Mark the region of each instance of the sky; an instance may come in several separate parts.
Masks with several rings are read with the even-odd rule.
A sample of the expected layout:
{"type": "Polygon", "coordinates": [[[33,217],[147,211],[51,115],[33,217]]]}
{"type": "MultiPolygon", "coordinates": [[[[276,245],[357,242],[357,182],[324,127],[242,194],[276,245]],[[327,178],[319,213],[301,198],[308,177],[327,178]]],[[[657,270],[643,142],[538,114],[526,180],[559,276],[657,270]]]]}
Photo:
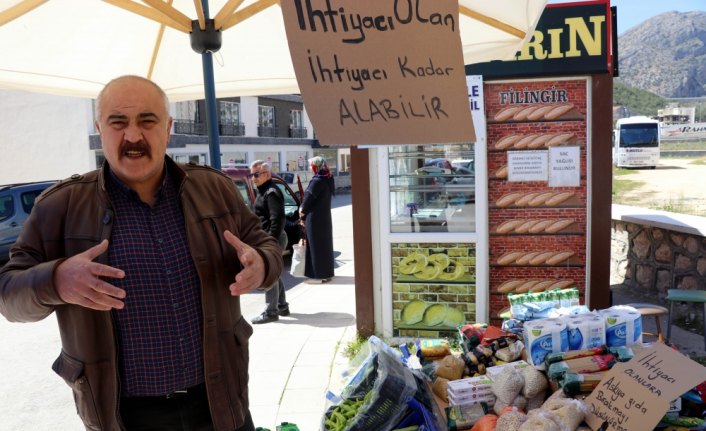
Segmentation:
{"type": "MultiPolygon", "coordinates": [[[[652,17],[668,11],[688,12],[691,11],[706,11],[706,1],[702,0],[611,0],[611,6],[617,6],[618,26],[618,35],[652,17]]],[[[572,0],[549,0],[549,3],[565,3],[572,2],[572,0]]]]}

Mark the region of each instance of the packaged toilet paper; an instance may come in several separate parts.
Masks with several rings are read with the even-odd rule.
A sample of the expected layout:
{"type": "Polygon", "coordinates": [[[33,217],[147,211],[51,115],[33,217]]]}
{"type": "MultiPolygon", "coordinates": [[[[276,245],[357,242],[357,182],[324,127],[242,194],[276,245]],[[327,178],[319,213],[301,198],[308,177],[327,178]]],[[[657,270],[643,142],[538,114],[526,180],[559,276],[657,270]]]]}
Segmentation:
{"type": "Polygon", "coordinates": [[[567,325],[569,350],[583,350],[601,346],[606,343],[606,331],[604,318],[600,314],[593,312],[572,316],[567,316],[563,318],[567,325]]]}
{"type": "Polygon", "coordinates": [[[628,346],[642,342],[642,326],[641,315],[635,308],[628,306],[614,306],[607,309],[598,311],[605,321],[606,333],[606,343],[607,347],[628,346]]]}
{"type": "Polygon", "coordinates": [[[567,324],[561,319],[539,319],[525,322],[523,330],[524,343],[527,350],[527,361],[537,368],[543,368],[545,356],[549,353],[553,353],[565,351],[569,350],[567,324]]]}

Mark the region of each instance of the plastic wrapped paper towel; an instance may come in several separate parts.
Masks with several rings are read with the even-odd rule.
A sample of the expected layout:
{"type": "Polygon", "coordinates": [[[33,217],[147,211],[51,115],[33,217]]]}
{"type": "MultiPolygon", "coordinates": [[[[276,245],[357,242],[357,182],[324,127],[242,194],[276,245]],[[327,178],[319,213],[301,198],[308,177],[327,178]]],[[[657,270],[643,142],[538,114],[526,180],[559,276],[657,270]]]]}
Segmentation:
{"type": "Polygon", "coordinates": [[[523,330],[525,347],[527,350],[528,362],[538,368],[543,368],[545,356],[549,353],[568,351],[568,333],[566,323],[561,319],[540,319],[531,321],[525,322],[523,330]]]}
{"type": "Polygon", "coordinates": [[[642,342],[642,324],[641,315],[635,308],[628,306],[614,306],[607,309],[598,311],[605,321],[606,331],[606,343],[608,347],[625,346],[629,346],[642,342]]]}
{"type": "Polygon", "coordinates": [[[606,343],[606,336],[605,321],[602,316],[595,312],[591,312],[574,316],[568,316],[563,318],[567,325],[569,350],[583,350],[601,346],[606,343]]]}

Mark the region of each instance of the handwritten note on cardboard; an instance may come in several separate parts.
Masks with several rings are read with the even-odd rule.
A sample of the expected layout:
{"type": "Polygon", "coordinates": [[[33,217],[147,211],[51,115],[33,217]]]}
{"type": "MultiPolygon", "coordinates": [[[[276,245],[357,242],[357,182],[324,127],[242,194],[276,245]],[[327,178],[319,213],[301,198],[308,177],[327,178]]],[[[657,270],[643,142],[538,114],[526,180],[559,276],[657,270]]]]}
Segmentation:
{"type": "Polygon", "coordinates": [[[407,144],[473,142],[475,137],[468,99],[460,37],[457,0],[292,0],[280,2],[293,64],[306,109],[322,145],[407,144]]]}
{"type": "Polygon", "coordinates": [[[674,350],[661,343],[656,343],[648,348],[639,350],[629,362],[617,364],[610,370],[597,387],[585,401],[590,410],[585,420],[593,430],[598,430],[605,421],[609,423],[608,429],[619,431],[628,430],[641,431],[654,428],[668,410],[670,402],[706,379],[706,368],[674,350]]]}

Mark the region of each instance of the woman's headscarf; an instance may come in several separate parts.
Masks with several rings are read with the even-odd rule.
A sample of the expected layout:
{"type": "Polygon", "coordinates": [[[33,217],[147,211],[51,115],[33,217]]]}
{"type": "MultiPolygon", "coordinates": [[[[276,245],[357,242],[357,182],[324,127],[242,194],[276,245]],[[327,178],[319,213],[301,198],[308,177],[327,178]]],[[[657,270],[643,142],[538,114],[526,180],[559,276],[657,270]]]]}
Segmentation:
{"type": "Polygon", "coordinates": [[[332,177],[332,174],[325,160],[322,156],[317,156],[308,160],[313,173],[319,175],[326,177],[332,177]]]}
{"type": "Polygon", "coordinates": [[[326,183],[329,185],[332,195],[335,195],[335,186],[332,172],[330,170],[324,158],[320,156],[317,156],[308,160],[312,171],[316,175],[322,177],[326,179],[326,183]]]}

